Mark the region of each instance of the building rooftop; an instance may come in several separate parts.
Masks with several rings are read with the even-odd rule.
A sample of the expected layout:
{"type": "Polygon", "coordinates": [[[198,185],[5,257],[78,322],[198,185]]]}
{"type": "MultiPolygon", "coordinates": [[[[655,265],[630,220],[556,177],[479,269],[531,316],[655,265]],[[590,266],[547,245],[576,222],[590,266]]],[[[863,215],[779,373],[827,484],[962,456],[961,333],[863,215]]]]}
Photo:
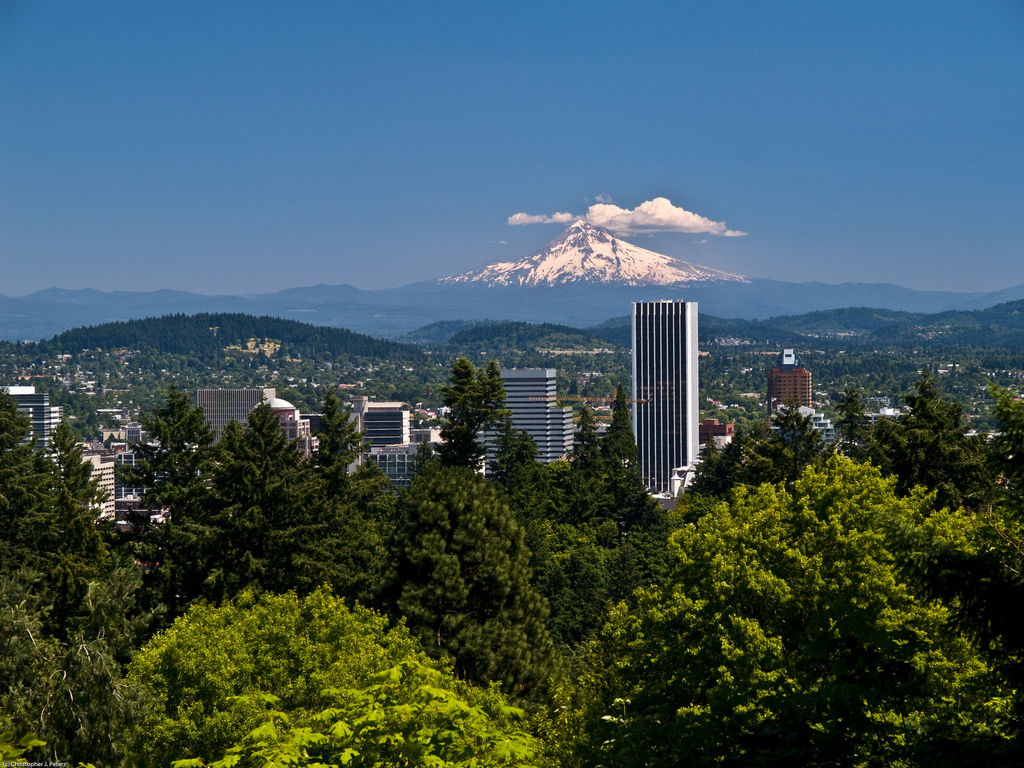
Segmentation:
{"type": "Polygon", "coordinates": [[[783,350],[775,367],[778,368],[797,368],[804,367],[799,357],[796,353],[794,349],[789,348],[783,350]]]}
{"type": "Polygon", "coordinates": [[[272,410],[294,410],[294,406],[289,402],[283,399],[275,397],[272,397],[266,401],[267,406],[272,410]]]}

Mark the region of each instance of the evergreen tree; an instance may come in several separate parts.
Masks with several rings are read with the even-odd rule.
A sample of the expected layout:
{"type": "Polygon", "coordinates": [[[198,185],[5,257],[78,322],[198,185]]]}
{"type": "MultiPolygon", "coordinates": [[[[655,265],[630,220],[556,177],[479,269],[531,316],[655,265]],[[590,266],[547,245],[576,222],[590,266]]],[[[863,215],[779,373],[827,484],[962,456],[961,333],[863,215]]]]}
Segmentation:
{"type": "Polygon", "coordinates": [[[631,410],[629,402],[624,388],[620,385],[616,389],[615,398],[612,409],[612,419],[608,430],[602,438],[600,442],[602,454],[607,462],[614,462],[627,467],[635,466],[637,462],[637,451],[635,435],[633,431],[631,410]]]}
{"type": "Polygon", "coordinates": [[[144,501],[147,507],[166,510],[166,519],[162,524],[151,526],[147,516],[134,522],[139,532],[134,558],[149,565],[144,583],[149,608],[163,606],[169,619],[179,615],[187,604],[203,592],[208,563],[216,556],[215,533],[210,520],[209,498],[215,436],[201,409],[193,405],[179,388],[172,386],[167,389],[166,403],[141,421],[149,436],[147,441],[132,446],[136,463],[134,467],[118,464],[117,469],[121,481],[128,485],[145,488],[144,501]]]}
{"type": "Polygon", "coordinates": [[[577,469],[582,472],[595,474],[599,472],[600,456],[600,443],[594,413],[590,408],[584,405],[581,409],[573,449],[570,455],[570,460],[577,469]]]}
{"type": "Polygon", "coordinates": [[[316,471],[325,484],[321,492],[323,514],[336,518],[336,525],[329,538],[339,542],[332,559],[339,566],[333,586],[348,596],[367,601],[371,600],[379,590],[382,548],[388,529],[394,522],[394,493],[389,480],[375,462],[366,461],[351,469],[364,450],[365,436],[356,429],[356,423],[348,411],[341,407],[333,391],[328,391],[323,400],[321,430],[318,434],[319,445],[315,460],[316,471]]]}
{"type": "Polygon", "coordinates": [[[870,429],[870,424],[859,391],[853,387],[849,387],[843,392],[835,425],[839,441],[838,447],[843,454],[855,460],[864,460],[867,455],[867,445],[870,429]]]}
{"type": "Polygon", "coordinates": [[[349,413],[342,409],[334,390],[328,390],[322,402],[321,431],[317,434],[319,445],[316,457],[316,463],[327,483],[327,492],[333,496],[344,496],[350,489],[349,467],[358,459],[362,449],[363,436],[356,428],[356,423],[349,413]]]}
{"type": "Polygon", "coordinates": [[[739,463],[742,433],[736,435],[723,449],[719,449],[714,439],[709,439],[701,455],[701,461],[697,466],[693,481],[688,492],[697,495],[725,497],[736,481],[735,476],[739,463]]]}
{"type": "Polygon", "coordinates": [[[978,507],[990,500],[993,485],[986,464],[986,445],[983,437],[967,437],[961,406],[942,397],[935,377],[925,373],[915,385],[915,391],[905,397],[911,411],[897,419],[881,419],[872,431],[870,457],[883,471],[896,477],[899,491],[905,494],[918,485],[936,492],[939,505],[978,507]]]}
{"type": "Polygon", "coordinates": [[[993,412],[999,424],[999,430],[992,440],[990,453],[994,470],[998,476],[1003,493],[1002,500],[1015,516],[1024,521],[1024,402],[1013,397],[1008,391],[992,386],[989,391],[995,401],[993,412]]]}
{"type": "Polygon", "coordinates": [[[504,388],[497,362],[491,361],[485,369],[479,371],[464,357],[460,357],[453,365],[448,385],[441,388],[445,404],[451,411],[441,431],[442,443],[439,450],[440,460],[447,466],[459,466],[477,469],[481,467],[486,450],[480,439],[482,433],[497,426],[505,414],[504,403],[504,388]]]}
{"type": "Polygon", "coordinates": [[[81,765],[88,761],[101,765],[119,765],[123,756],[120,741],[142,706],[133,688],[122,681],[121,670],[134,646],[139,628],[135,599],[139,585],[138,571],[132,564],[112,570],[89,583],[63,638],[49,632],[52,597],[47,579],[26,569],[0,580],[0,678],[0,734],[9,729],[22,733],[31,731],[47,743],[43,750],[49,760],[81,765]]]}
{"type": "Polygon", "coordinates": [[[432,464],[438,461],[437,454],[433,447],[430,443],[421,443],[418,448],[413,460],[411,468],[411,476],[415,477],[422,473],[432,464]]]}
{"type": "Polygon", "coordinates": [[[320,512],[315,477],[281,429],[278,417],[264,403],[251,411],[246,428],[234,422],[225,426],[218,448],[218,460],[212,476],[212,520],[217,530],[217,558],[209,563],[206,593],[218,600],[232,596],[249,586],[284,592],[298,582],[318,581],[309,571],[318,567],[303,556],[306,546],[315,543],[324,533],[316,518],[320,512]]]}
{"type": "Polygon", "coordinates": [[[557,509],[557,518],[575,526],[598,518],[606,512],[601,501],[601,492],[606,474],[604,458],[593,412],[584,405],[580,415],[574,447],[569,457],[568,471],[552,479],[559,489],[553,496],[557,504],[552,504],[553,512],[557,509]]]}
{"type": "Polygon", "coordinates": [[[546,476],[542,466],[537,462],[538,450],[533,438],[527,432],[513,428],[510,417],[506,417],[498,434],[495,455],[491,468],[491,478],[504,492],[512,509],[529,532],[532,524],[548,518],[546,476]]]}
{"type": "Polygon", "coordinates": [[[207,487],[207,478],[211,463],[215,434],[207,422],[203,410],[191,403],[183,391],[173,385],[167,388],[167,403],[142,422],[149,437],[147,441],[131,446],[135,456],[135,466],[119,465],[119,472],[124,483],[146,488],[146,500],[151,504],[167,508],[172,514],[187,515],[189,510],[201,503],[207,487]]]}
{"type": "Polygon", "coordinates": [[[415,479],[400,501],[404,524],[398,530],[393,557],[392,600],[413,633],[419,635],[433,656],[452,659],[457,676],[480,682],[496,681],[513,691],[535,691],[551,670],[552,648],[544,622],[548,608],[530,584],[529,556],[522,530],[492,484],[467,467],[434,466],[415,479]]]}
{"type": "Polygon", "coordinates": [[[632,426],[631,411],[624,388],[620,385],[616,390],[610,427],[600,441],[600,445],[604,475],[601,493],[603,509],[602,516],[616,523],[620,541],[634,530],[646,530],[660,526],[663,517],[657,503],[650,497],[639,475],[637,447],[632,426]]]}
{"type": "Polygon", "coordinates": [[[993,409],[999,428],[989,447],[991,470],[999,482],[994,496],[999,504],[979,510],[988,540],[970,553],[948,546],[931,531],[920,532],[912,541],[913,564],[919,577],[931,594],[954,605],[955,624],[971,636],[1012,683],[1016,693],[1012,700],[1012,716],[1010,723],[1019,753],[1024,747],[1024,617],[1019,607],[1024,599],[1024,463],[1024,404],[1013,399],[1009,392],[993,386],[989,390],[996,402],[993,409]]]}
{"type": "Polygon", "coordinates": [[[819,431],[815,429],[809,416],[803,415],[795,403],[791,402],[775,410],[772,419],[773,436],[767,443],[768,458],[772,465],[775,476],[770,482],[782,481],[792,486],[804,469],[826,453],[826,448],[819,431]]]}
{"type": "Polygon", "coordinates": [[[11,570],[45,556],[33,540],[37,533],[34,524],[29,522],[46,503],[47,480],[49,475],[47,463],[36,453],[30,440],[30,420],[17,410],[15,401],[0,388],[0,573],[11,570]]]}
{"type": "Polygon", "coordinates": [[[33,524],[39,553],[46,553],[46,561],[40,563],[40,569],[49,584],[48,591],[53,600],[49,623],[55,635],[64,640],[72,618],[79,610],[89,589],[89,583],[107,569],[107,548],[96,522],[98,507],[101,497],[97,482],[91,478],[92,465],[83,461],[81,448],[74,433],[66,421],[62,420],[52,437],[53,461],[51,498],[33,524]]]}

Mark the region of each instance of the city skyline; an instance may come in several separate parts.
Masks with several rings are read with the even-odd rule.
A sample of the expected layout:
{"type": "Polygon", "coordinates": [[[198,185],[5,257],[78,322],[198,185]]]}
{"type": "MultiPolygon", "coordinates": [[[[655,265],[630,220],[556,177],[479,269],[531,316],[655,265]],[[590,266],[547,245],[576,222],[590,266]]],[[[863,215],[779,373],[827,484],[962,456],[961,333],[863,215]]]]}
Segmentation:
{"type": "Polygon", "coordinates": [[[631,12],[610,4],[422,7],[414,4],[351,8],[321,2],[288,7],[267,3],[146,7],[118,1],[99,5],[7,3],[0,7],[0,172],[0,244],[5,258],[0,294],[18,296],[49,287],[243,294],[326,283],[381,289],[441,277],[538,251],[576,216],[603,225],[642,247],[716,269],[792,282],[888,282],[925,290],[988,291],[1024,283],[1021,150],[1024,7],[1006,0],[969,7],[949,2],[839,7],[799,2],[779,6],[654,4],[631,12]]]}

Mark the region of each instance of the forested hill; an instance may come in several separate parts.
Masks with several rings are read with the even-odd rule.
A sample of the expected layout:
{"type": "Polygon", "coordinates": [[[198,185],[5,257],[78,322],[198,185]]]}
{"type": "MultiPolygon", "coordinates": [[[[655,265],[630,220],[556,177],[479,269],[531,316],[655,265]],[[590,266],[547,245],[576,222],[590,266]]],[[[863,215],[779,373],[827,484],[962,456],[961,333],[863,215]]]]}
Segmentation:
{"type": "Polygon", "coordinates": [[[921,314],[862,308],[824,311],[795,316],[775,318],[767,322],[780,328],[820,338],[834,337],[842,340],[844,344],[861,341],[872,344],[900,345],[917,344],[927,341],[935,346],[973,346],[1019,348],[1024,346],[1024,301],[1015,301],[997,305],[988,309],[971,311],[950,311],[933,314],[921,314]]]}
{"type": "Polygon", "coordinates": [[[423,358],[423,351],[411,345],[382,340],[343,329],[320,326],[266,316],[258,317],[238,313],[222,314],[169,315],[168,316],[117,322],[67,331],[37,345],[41,352],[62,352],[73,353],[83,349],[145,349],[163,354],[185,355],[204,362],[211,362],[221,357],[225,349],[231,347],[246,347],[252,340],[272,342],[287,354],[294,356],[339,359],[364,358],[385,361],[399,360],[412,362],[423,358]]]}
{"type": "Polygon", "coordinates": [[[504,322],[492,324],[482,324],[456,332],[447,341],[448,345],[461,350],[475,351],[475,347],[480,346],[490,347],[497,340],[510,347],[519,347],[544,346],[549,348],[570,347],[589,347],[600,346],[607,343],[602,337],[574,327],[549,323],[537,324],[522,322],[504,322]]]}
{"type": "MultiPolygon", "coordinates": [[[[800,345],[814,339],[817,346],[832,339],[844,347],[869,345],[908,346],[926,343],[933,347],[956,346],[998,347],[1012,349],[1024,348],[1024,301],[1014,301],[977,311],[950,311],[933,314],[922,314],[870,308],[848,308],[777,317],[764,321],[723,319],[701,314],[699,322],[701,340],[733,337],[756,343],[800,345]]],[[[622,345],[630,344],[630,323],[628,317],[618,317],[592,328],[588,332],[622,345]]]]}
{"type": "MultiPolygon", "coordinates": [[[[724,319],[700,313],[699,318],[699,336],[702,344],[712,340],[733,338],[759,344],[801,346],[809,340],[809,336],[795,330],[778,326],[772,321],[756,321],[737,319],[724,319]]],[[[631,345],[631,325],[629,316],[624,316],[610,319],[599,325],[586,329],[584,331],[611,344],[628,347],[631,345]]]]}

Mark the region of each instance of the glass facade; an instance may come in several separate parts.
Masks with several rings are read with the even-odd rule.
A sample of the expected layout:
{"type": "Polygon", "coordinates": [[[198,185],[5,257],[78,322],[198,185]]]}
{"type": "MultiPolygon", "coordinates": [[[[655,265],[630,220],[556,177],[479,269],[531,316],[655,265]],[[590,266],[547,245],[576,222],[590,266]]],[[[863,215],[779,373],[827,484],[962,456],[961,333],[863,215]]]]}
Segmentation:
{"type": "Polygon", "coordinates": [[[369,460],[375,462],[396,488],[405,488],[411,484],[412,474],[415,462],[419,449],[419,445],[397,445],[393,446],[374,447],[366,455],[369,460]]]}
{"type": "Polygon", "coordinates": [[[668,493],[673,469],[691,466],[697,459],[699,445],[697,307],[695,302],[655,301],[634,303],[632,317],[632,370],[633,426],[636,437],[641,476],[652,493],[668,493]]]}

